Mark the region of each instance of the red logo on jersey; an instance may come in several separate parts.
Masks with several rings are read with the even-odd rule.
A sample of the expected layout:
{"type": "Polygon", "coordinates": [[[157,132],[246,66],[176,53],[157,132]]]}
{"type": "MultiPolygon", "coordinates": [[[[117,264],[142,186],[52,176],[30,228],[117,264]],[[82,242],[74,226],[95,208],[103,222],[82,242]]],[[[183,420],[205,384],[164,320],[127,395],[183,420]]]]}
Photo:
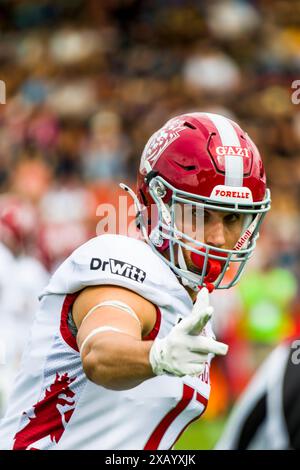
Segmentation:
{"type": "Polygon", "coordinates": [[[74,411],[75,407],[75,400],[71,400],[76,394],[68,387],[77,378],[70,379],[67,373],[60,376],[57,372],[55,380],[46,391],[43,399],[33,406],[33,412],[34,416],[30,417],[28,413],[23,413],[23,416],[27,416],[29,421],[15,436],[14,450],[39,450],[33,444],[48,436],[50,437],[51,441],[58,443],[61,438],[66,426],[74,411]],[[68,405],[68,411],[60,411],[58,405],[64,406],[68,405]],[[67,398],[71,399],[68,402],[67,398]],[[64,399],[62,395],[66,396],[64,399]]]}

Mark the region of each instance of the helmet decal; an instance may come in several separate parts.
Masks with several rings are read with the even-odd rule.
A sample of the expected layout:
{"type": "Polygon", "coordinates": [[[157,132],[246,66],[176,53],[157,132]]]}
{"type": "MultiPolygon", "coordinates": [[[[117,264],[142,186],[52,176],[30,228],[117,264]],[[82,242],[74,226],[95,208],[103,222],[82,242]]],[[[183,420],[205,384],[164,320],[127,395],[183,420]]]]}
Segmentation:
{"type": "Polygon", "coordinates": [[[213,188],[210,198],[215,201],[225,202],[234,204],[238,202],[242,203],[245,202],[253,202],[252,193],[250,189],[246,187],[234,187],[223,185],[218,185],[213,188]]]}
{"type": "Polygon", "coordinates": [[[215,126],[221,140],[222,146],[218,146],[216,150],[217,155],[223,156],[225,159],[225,186],[243,186],[243,175],[244,173],[243,156],[246,150],[241,147],[241,143],[237,132],[230,120],[222,116],[211,113],[206,113],[207,117],[212,121],[215,126]],[[244,152],[240,155],[242,150],[244,152]]]}
{"type": "Polygon", "coordinates": [[[159,130],[151,136],[146,145],[142,154],[140,166],[140,171],[143,175],[147,173],[146,162],[148,162],[152,169],[155,164],[164,150],[174,141],[179,137],[181,131],[185,129],[184,122],[186,121],[179,119],[171,119],[159,130]]]}

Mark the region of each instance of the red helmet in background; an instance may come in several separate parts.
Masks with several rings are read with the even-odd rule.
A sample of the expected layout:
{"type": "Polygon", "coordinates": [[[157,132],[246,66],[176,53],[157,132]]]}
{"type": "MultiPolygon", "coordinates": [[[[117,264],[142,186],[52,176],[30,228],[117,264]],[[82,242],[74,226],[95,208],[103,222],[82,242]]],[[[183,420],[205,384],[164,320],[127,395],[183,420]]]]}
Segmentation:
{"type": "Polygon", "coordinates": [[[205,285],[209,288],[229,288],[237,282],[255,247],[259,227],[265,214],[270,209],[270,193],[266,186],[266,178],[263,164],[258,149],[246,133],[233,121],[220,115],[209,113],[189,113],[172,118],[164,126],[151,136],[142,154],[138,178],[137,195],[141,206],[138,215],[139,221],[143,234],[150,245],[170,266],[183,283],[196,290],[205,285]],[[192,237],[176,227],[174,206],[178,203],[201,209],[203,214],[205,209],[245,214],[245,223],[240,237],[232,251],[214,247],[192,237]],[[191,251],[192,262],[202,269],[201,274],[187,270],[182,248],[191,251]],[[237,269],[234,278],[227,284],[223,282],[226,271],[231,263],[236,263],[237,269]],[[156,213],[150,209],[156,208],[156,213]],[[163,251],[169,255],[163,256],[163,251]]]}
{"type": "Polygon", "coordinates": [[[36,208],[28,202],[22,200],[20,197],[8,194],[5,194],[0,197],[0,240],[10,249],[16,254],[30,251],[30,248],[35,245],[38,226],[38,216],[36,208]]]}

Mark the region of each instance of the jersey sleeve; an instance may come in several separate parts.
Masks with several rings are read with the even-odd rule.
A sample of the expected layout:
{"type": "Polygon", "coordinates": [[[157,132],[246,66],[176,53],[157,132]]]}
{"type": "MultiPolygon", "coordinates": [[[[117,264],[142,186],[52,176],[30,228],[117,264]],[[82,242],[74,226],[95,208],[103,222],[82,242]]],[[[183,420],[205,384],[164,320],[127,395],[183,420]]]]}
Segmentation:
{"type": "Polygon", "coordinates": [[[155,304],[159,301],[160,304],[171,302],[169,297],[172,293],[172,289],[178,288],[178,281],[169,268],[151,249],[147,244],[139,240],[119,235],[103,235],[90,240],[79,248],[61,265],[53,276],[44,294],[61,293],[67,294],[77,292],[89,286],[104,285],[112,285],[124,287],[137,293],[155,304]],[[163,288],[168,282],[168,289],[163,288]]]}

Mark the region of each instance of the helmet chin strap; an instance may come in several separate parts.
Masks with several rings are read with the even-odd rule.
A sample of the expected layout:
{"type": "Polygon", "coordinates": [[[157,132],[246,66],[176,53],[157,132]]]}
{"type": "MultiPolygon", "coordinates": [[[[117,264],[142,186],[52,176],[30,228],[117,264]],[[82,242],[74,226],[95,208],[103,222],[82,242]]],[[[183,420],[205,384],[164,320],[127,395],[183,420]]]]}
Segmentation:
{"type": "Polygon", "coordinates": [[[120,183],[119,186],[124,190],[129,193],[132,198],[134,202],[136,213],[136,219],[140,221],[140,228],[142,232],[142,234],[146,241],[149,241],[149,239],[146,228],[142,220],[142,208],[139,200],[135,193],[130,187],[123,183],[120,183]]]}
{"type": "MultiPolygon", "coordinates": [[[[164,252],[169,246],[169,237],[165,235],[163,237],[160,232],[160,229],[157,225],[151,232],[149,237],[152,242],[158,247],[160,252],[164,252]]],[[[163,201],[161,196],[157,195],[159,203],[159,207],[163,223],[170,228],[172,224],[172,219],[169,208],[167,206],[163,201]]],[[[174,222],[174,237],[178,239],[180,238],[176,232],[177,230],[174,222]]]]}
{"type": "Polygon", "coordinates": [[[196,291],[200,290],[199,289],[199,281],[200,277],[196,274],[191,272],[187,268],[186,262],[183,253],[182,246],[178,244],[178,262],[180,269],[180,270],[189,275],[190,278],[193,278],[193,281],[189,280],[183,276],[180,276],[183,286],[188,287],[196,291]]]}

